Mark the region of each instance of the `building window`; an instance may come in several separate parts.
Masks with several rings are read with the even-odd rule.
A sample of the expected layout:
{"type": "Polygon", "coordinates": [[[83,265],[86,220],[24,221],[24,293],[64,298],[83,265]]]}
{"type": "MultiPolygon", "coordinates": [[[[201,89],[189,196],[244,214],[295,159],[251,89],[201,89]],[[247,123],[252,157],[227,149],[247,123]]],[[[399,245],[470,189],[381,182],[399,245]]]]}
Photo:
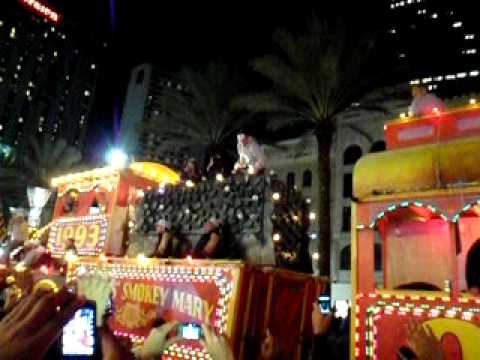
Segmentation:
{"type": "Polygon", "coordinates": [[[344,270],[348,271],[351,270],[351,247],[352,246],[348,245],[341,250],[340,255],[340,270],[344,270]]]}
{"type": "Polygon", "coordinates": [[[136,80],[136,84],[142,84],[144,80],[144,70],[140,70],[137,74],[136,80]]]}
{"type": "Polygon", "coordinates": [[[342,231],[345,232],[350,232],[351,226],[351,207],[349,206],[345,206],[344,208],[343,206],[342,219],[342,231]]]}
{"type": "Polygon", "coordinates": [[[386,150],[386,146],[385,141],[377,141],[372,144],[370,151],[372,153],[384,151],[386,150]]]}
{"type": "Polygon", "coordinates": [[[287,187],[289,190],[293,189],[295,185],[295,174],[293,172],[289,172],[286,179],[287,187]]]}
{"type": "Polygon", "coordinates": [[[345,150],[344,155],[343,161],[344,165],[353,165],[359,160],[362,155],[362,149],[357,145],[351,145],[345,150]]]}
{"type": "Polygon", "coordinates": [[[303,187],[311,187],[312,185],[312,172],[309,170],[305,170],[303,174],[303,187]]]}
{"type": "Polygon", "coordinates": [[[351,173],[346,173],[348,174],[344,174],[343,185],[343,197],[346,198],[351,198],[353,193],[352,188],[353,190],[353,177],[351,173]]]}

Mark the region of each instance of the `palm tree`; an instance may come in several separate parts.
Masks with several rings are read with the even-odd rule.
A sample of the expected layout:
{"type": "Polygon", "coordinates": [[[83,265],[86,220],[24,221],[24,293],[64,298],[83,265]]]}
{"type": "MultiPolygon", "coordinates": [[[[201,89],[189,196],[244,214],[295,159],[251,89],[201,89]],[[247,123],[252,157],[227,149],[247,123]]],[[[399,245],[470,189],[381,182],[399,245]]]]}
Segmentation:
{"type": "Polygon", "coordinates": [[[273,130],[294,126],[303,126],[314,131],[317,141],[318,153],[319,191],[318,218],[320,233],[320,270],[322,275],[328,275],[330,271],[330,165],[329,154],[337,124],[338,115],[350,108],[353,104],[358,102],[380,82],[381,74],[375,70],[371,61],[375,48],[372,36],[352,37],[341,22],[330,24],[320,21],[314,15],[305,33],[296,36],[284,30],[278,30],[274,35],[274,39],[280,50],[280,54],[261,57],[254,60],[253,69],[272,82],[271,91],[239,98],[235,103],[236,107],[245,108],[252,112],[269,114],[270,119],[267,127],[273,130]]]}
{"type": "Polygon", "coordinates": [[[165,92],[162,98],[162,103],[164,112],[169,121],[169,128],[166,132],[173,137],[188,145],[203,149],[206,155],[205,160],[215,155],[225,156],[228,145],[232,145],[236,134],[243,129],[249,120],[248,116],[232,109],[232,100],[238,95],[242,87],[242,81],[240,77],[230,71],[226,65],[219,63],[209,63],[205,69],[195,70],[186,66],[180,71],[179,80],[185,91],[170,90],[165,92]]]}
{"type": "Polygon", "coordinates": [[[14,164],[9,163],[0,165],[0,196],[6,205],[27,206],[26,195],[26,188],[29,186],[37,186],[46,188],[50,187],[50,177],[66,172],[71,169],[73,165],[79,163],[81,159],[81,154],[77,148],[68,145],[64,139],[60,139],[54,142],[45,141],[41,144],[36,138],[32,138],[26,154],[14,164]]]}
{"type": "Polygon", "coordinates": [[[41,143],[35,138],[32,138],[26,155],[24,156],[20,165],[26,176],[28,185],[38,186],[46,188],[50,187],[50,180],[52,176],[58,175],[66,172],[81,161],[82,156],[80,152],[76,147],[68,145],[64,139],[60,139],[53,142],[45,140],[41,143]]]}

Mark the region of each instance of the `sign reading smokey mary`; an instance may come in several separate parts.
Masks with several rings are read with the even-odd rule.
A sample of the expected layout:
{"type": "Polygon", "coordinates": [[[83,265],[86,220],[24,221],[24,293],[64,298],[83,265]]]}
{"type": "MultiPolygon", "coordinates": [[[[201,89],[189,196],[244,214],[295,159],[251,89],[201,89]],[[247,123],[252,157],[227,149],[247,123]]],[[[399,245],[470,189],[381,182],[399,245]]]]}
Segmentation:
{"type": "Polygon", "coordinates": [[[240,264],[218,264],[206,263],[191,265],[183,262],[173,265],[167,265],[155,260],[148,260],[148,264],[141,264],[135,260],[118,259],[113,263],[87,263],[81,264],[82,260],[74,266],[84,268],[82,272],[86,276],[108,274],[113,280],[113,294],[112,298],[115,314],[110,321],[110,325],[117,335],[127,336],[134,340],[142,340],[147,336],[154,323],[161,319],[165,321],[175,320],[181,322],[210,323],[221,333],[229,333],[228,327],[229,315],[234,315],[234,293],[238,286],[240,270],[240,264]]]}

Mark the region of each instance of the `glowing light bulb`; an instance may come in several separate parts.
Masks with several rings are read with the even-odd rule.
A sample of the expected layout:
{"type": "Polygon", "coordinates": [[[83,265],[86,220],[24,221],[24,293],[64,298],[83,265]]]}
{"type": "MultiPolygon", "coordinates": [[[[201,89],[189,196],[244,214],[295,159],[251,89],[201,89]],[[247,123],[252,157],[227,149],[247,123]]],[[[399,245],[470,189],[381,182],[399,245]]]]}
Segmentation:
{"type": "Polygon", "coordinates": [[[273,238],[272,236],[273,241],[277,242],[280,241],[281,237],[280,234],[277,233],[273,234],[273,238]]]}
{"type": "Polygon", "coordinates": [[[471,105],[475,105],[476,103],[476,99],[475,98],[471,98],[469,101],[469,102],[471,105]]]}
{"type": "Polygon", "coordinates": [[[137,255],[137,261],[141,264],[147,264],[149,262],[149,258],[144,255],[146,254],[141,253],[137,255]]]}
{"type": "Polygon", "coordinates": [[[272,198],[275,202],[276,201],[280,200],[280,193],[276,192],[272,194],[272,198]]]}
{"type": "Polygon", "coordinates": [[[219,173],[217,174],[216,175],[216,181],[221,182],[225,181],[224,180],[223,174],[219,173]]]}
{"type": "Polygon", "coordinates": [[[316,219],[316,215],[315,212],[310,212],[309,217],[310,220],[312,221],[316,219]]]}
{"type": "Polygon", "coordinates": [[[312,255],[312,260],[317,261],[319,260],[320,256],[318,252],[314,252],[312,255]]]}
{"type": "Polygon", "coordinates": [[[188,187],[189,188],[193,188],[195,185],[193,181],[191,180],[187,180],[185,184],[187,188],[188,187]]]}
{"type": "Polygon", "coordinates": [[[76,254],[72,251],[67,251],[65,255],[65,260],[69,263],[77,261],[78,258],[76,254]]]}

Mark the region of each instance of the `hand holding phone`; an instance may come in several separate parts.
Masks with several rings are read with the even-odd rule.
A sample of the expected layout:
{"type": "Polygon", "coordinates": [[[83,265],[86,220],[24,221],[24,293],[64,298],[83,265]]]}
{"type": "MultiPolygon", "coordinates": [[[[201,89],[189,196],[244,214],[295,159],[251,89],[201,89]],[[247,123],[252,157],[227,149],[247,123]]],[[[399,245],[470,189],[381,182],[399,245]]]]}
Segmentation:
{"type": "Polygon", "coordinates": [[[179,336],[184,339],[191,340],[199,340],[203,338],[204,337],[202,328],[200,325],[193,323],[184,323],[179,326],[179,336]]]}
{"type": "Polygon", "coordinates": [[[77,359],[92,359],[97,352],[96,319],[96,305],[93,303],[88,303],[77,310],[74,316],[63,328],[62,341],[62,353],[64,358],[77,359]]]}
{"type": "Polygon", "coordinates": [[[326,295],[320,295],[318,299],[318,305],[322,314],[330,314],[331,310],[331,300],[330,296],[326,295]]]}

